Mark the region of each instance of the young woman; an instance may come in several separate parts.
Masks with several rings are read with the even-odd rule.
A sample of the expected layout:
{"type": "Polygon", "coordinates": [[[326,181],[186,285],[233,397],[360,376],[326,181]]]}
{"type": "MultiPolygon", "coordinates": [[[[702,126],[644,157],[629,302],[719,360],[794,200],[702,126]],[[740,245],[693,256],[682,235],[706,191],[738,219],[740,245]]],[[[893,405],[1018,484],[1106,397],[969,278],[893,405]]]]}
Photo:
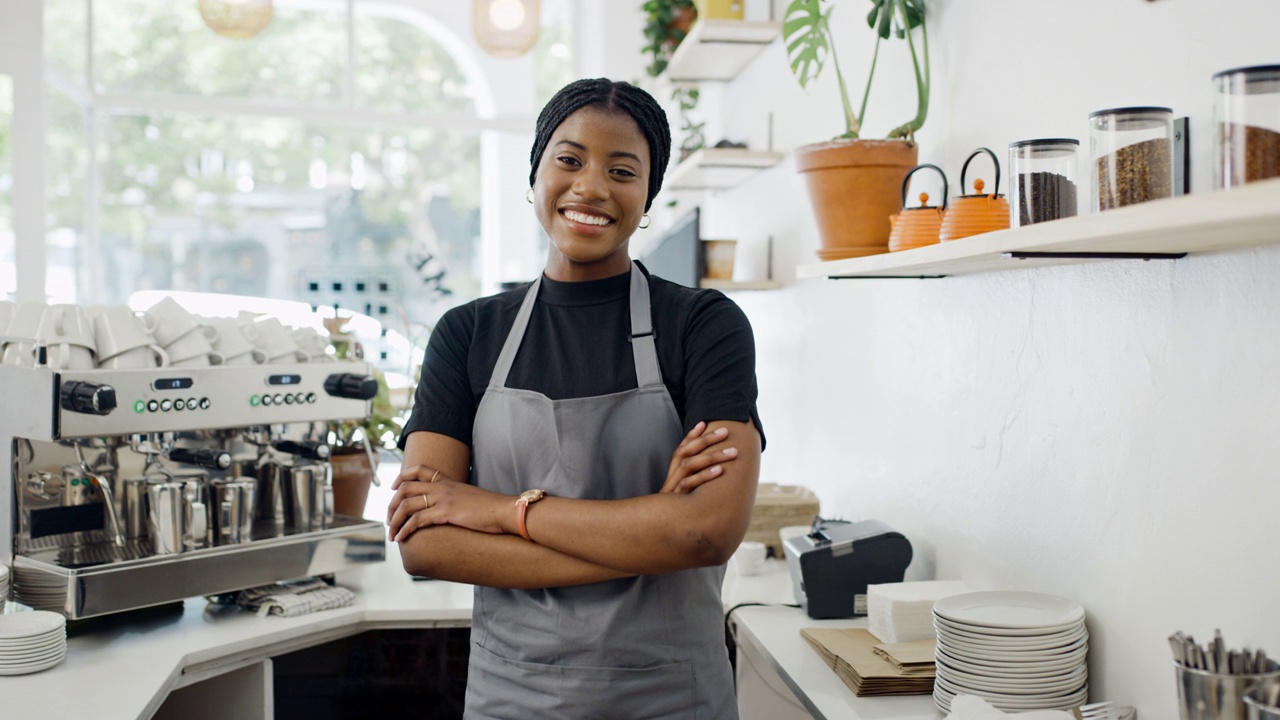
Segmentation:
{"type": "Polygon", "coordinates": [[[649,94],[629,84],[594,78],[569,84],[549,102],[538,117],[528,197],[550,241],[544,274],[528,287],[478,300],[447,312],[430,338],[413,413],[402,437],[404,464],[387,517],[408,573],[476,584],[465,715],[477,718],[737,718],[724,635],[720,591],[726,561],[744,537],[754,500],[763,440],[755,407],[754,344],[749,324],[737,306],[718,292],[687,289],[649,275],[628,257],[629,240],[651,206],[669,161],[670,133],[664,112],[649,94]]]}

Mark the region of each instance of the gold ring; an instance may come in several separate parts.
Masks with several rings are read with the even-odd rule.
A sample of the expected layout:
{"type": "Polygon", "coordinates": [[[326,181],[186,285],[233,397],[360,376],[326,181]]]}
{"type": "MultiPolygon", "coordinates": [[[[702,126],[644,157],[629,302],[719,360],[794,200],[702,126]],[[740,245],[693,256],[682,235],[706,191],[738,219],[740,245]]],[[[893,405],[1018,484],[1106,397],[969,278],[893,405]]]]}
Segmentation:
{"type": "Polygon", "coordinates": [[[433,483],[437,481],[440,471],[436,470],[431,478],[429,482],[433,483]]]}
{"type": "Polygon", "coordinates": [[[426,494],[419,496],[423,499],[424,503],[424,509],[429,509],[430,505],[426,494]]]}

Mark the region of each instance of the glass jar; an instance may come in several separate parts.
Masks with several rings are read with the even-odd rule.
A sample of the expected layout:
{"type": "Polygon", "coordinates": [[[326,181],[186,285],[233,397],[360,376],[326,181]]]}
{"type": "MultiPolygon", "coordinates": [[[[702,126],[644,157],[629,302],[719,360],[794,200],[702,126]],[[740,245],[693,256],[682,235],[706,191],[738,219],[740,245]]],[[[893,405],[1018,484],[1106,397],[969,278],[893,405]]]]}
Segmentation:
{"type": "Polygon", "coordinates": [[[1095,210],[1100,211],[1173,196],[1173,156],[1174,138],[1172,109],[1162,107],[1131,107],[1099,111],[1090,114],[1091,174],[1095,210]]]}
{"type": "Polygon", "coordinates": [[[1018,227],[1077,215],[1078,204],[1077,175],[1079,141],[1075,139],[1055,138],[1025,140],[1010,144],[1008,165],[1013,177],[1011,184],[1010,227],[1018,227]]]}
{"type": "Polygon", "coordinates": [[[1241,68],[1220,72],[1213,76],[1216,91],[1215,102],[1215,188],[1230,188],[1254,181],[1280,176],[1280,64],[1241,68]]]}

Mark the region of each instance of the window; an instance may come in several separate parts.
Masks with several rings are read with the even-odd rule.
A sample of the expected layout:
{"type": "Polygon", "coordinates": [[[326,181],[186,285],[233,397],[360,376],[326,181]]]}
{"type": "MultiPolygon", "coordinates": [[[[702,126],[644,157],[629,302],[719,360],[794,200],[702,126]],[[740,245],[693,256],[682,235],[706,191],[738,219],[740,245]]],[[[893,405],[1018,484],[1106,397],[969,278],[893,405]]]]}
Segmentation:
{"type": "MultiPolygon", "coordinates": [[[[196,291],[296,300],[366,313],[402,330],[431,325],[448,308],[493,289],[495,269],[531,276],[528,249],[540,241],[532,213],[512,213],[510,197],[483,213],[481,188],[510,186],[492,179],[495,172],[524,177],[527,159],[504,148],[529,145],[510,118],[526,118],[529,129],[537,107],[570,77],[573,65],[572,0],[542,0],[544,31],[531,59],[504,66],[504,75],[490,77],[469,36],[469,10],[441,5],[438,17],[406,4],[368,0],[275,0],[272,24],[252,39],[224,39],[203,24],[195,0],[45,0],[46,69],[47,291],[53,299],[84,303],[122,303],[139,290],[196,291]],[[511,87],[529,88],[527,96],[514,96],[511,87]],[[529,77],[506,76],[510,67],[529,77]]],[[[4,251],[4,206],[0,203],[0,249],[4,251]]],[[[0,145],[0,183],[5,156],[0,145]]]]}
{"type": "Polygon", "coordinates": [[[12,195],[13,179],[12,154],[13,83],[11,76],[0,74],[0,299],[16,291],[15,242],[12,195]]]}

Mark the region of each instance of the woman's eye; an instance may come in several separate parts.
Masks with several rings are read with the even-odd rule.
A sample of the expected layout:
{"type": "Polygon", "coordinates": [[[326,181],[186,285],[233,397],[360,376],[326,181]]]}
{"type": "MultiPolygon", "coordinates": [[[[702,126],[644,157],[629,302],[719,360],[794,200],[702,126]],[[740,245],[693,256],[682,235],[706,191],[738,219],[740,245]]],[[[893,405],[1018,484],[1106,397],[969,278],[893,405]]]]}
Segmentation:
{"type": "Polygon", "coordinates": [[[560,156],[556,159],[560,162],[572,165],[576,165],[579,163],[575,157],[566,155],[564,156],[560,156]]]}
{"type": "Polygon", "coordinates": [[[616,168],[613,172],[624,177],[632,178],[633,177],[637,177],[637,175],[631,171],[624,168],[616,168]]]}

